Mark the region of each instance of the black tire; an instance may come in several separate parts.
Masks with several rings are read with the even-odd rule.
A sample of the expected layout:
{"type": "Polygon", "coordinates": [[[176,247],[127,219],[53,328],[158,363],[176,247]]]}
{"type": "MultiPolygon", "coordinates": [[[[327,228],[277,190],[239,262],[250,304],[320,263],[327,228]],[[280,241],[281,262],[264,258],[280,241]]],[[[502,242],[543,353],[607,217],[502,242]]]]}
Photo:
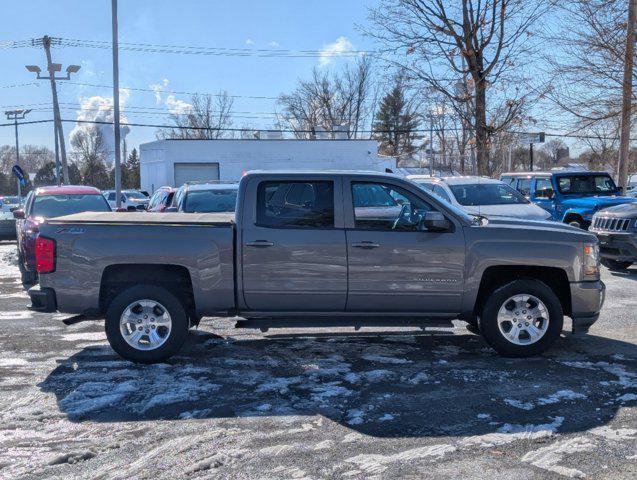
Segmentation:
{"type": "Polygon", "coordinates": [[[569,225],[580,229],[584,229],[585,231],[586,227],[584,221],[579,217],[571,217],[566,220],[563,222],[569,225]]]}
{"type": "Polygon", "coordinates": [[[19,269],[21,276],[21,280],[23,288],[27,289],[34,285],[38,283],[38,274],[34,271],[30,271],[25,268],[24,263],[21,257],[19,257],[18,262],[19,269]]]}
{"type": "Polygon", "coordinates": [[[629,268],[634,262],[624,261],[618,261],[606,258],[602,258],[601,263],[607,268],[612,271],[623,271],[629,268]]]}
{"type": "Polygon", "coordinates": [[[547,350],[555,341],[559,337],[563,327],[563,313],[560,301],[552,289],[542,282],[534,279],[516,280],[497,288],[490,294],[483,307],[480,317],[480,330],[487,343],[502,356],[511,357],[527,357],[537,355],[547,350]],[[518,345],[508,340],[501,332],[498,325],[498,312],[507,299],[518,294],[527,294],[535,296],[546,306],[549,316],[548,328],[542,337],[534,343],[525,345],[518,345]]]}
{"type": "Polygon", "coordinates": [[[105,329],[108,341],[115,352],[124,358],[133,362],[148,364],[161,362],[166,360],[179,351],[187,337],[189,325],[187,314],[180,300],[174,295],[164,288],[152,285],[137,285],[121,291],[108,305],[105,318],[105,329]],[[154,300],[164,306],[171,318],[171,329],[165,342],[157,348],[152,350],[139,350],[128,344],[120,332],[120,318],[124,311],[131,303],[144,299],[154,300]]]}

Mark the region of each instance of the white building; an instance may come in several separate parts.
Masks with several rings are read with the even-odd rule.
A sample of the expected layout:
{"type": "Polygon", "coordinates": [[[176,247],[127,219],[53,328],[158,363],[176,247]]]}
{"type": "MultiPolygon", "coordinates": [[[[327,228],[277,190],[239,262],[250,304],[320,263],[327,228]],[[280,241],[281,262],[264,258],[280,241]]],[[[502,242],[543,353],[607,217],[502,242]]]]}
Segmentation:
{"type": "Polygon", "coordinates": [[[140,167],[141,189],[150,192],[161,186],[179,186],[188,181],[203,181],[207,180],[238,181],[244,172],[251,170],[328,170],[332,169],[385,171],[386,168],[395,169],[395,159],[377,156],[377,142],[373,140],[327,140],[263,139],[176,140],[169,139],[156,141],[140,145],[140,167]]]}

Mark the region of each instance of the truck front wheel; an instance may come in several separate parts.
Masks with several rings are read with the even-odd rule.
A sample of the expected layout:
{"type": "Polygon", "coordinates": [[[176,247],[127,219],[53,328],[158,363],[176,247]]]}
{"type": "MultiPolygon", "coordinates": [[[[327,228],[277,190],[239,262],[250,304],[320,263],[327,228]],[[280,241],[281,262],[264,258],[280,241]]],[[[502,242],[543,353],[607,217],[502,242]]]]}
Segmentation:
{"type": "Polygon", "coordinates": [[[480,330],[487,343],[501,355],[509,357],[526,357],[540,354],[549,348],[560,335],[563,325],[563,314],[560,301],[551,288],[539,280],[525,279],[511,282],[498,288],[490,294],[484,305],[480,317],[480,330]]]}
{"type": "Polygon", "coordinates": [[[105,331],[111,347],[120,355],[126,359],[138,363],[157,363],[167,359],[179,351],[187,336],[189,324],[186,312],[182,304],[177,297],[164,288],[152,285],[138,285],[127,288],[116,295],[109,305],[106,312],[105,331]]]}

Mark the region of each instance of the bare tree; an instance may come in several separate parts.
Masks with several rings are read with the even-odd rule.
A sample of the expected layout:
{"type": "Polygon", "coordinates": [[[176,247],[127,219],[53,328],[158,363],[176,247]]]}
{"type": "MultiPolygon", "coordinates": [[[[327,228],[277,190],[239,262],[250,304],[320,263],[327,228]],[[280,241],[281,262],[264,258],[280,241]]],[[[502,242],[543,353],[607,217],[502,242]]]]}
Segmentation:
{"type": "Polygon", "coordinates": [[[352,66],[348,64],[342,72],[332,72],[322,69],[314,68],[311,80],[300,80],[295,90],[288,94],[280,95],[278,102],[282,110],[278,117],[279,124],[284,128],[291,130],[297,138],[311,138],[313,133],[319,127],[330,132],[335,125],[347,125],[349,138],[359,138],[363,136],[371,136],[371,132],[364,132],[372,114],[373,103],[372,78],[372,63],[367,57],[362,57],[352,66]]]}
{"type": "Polygon", "coordinates": [[[554,86],[548,97],[573,117],[575,130],[584,130],[589,127],[620,115],[623,68],[626,32],[626,0],[566,0],[560,3],[561,10],[559,20],[548,38],[553,47],[545,59],[552,68],[554,86]]]}
{"type": "Polygon", "coordinates": [[[191,97],[191,104],[181,105],[179,109],[170,115],[171,120],[176,126],[160,130],[157,135],[159,138],[180,139],[215,139],[233,136],[227,129],[232,128],[232,112],[234,100],[226,90],[214,96],[207,94],[196,94],[191,97]]]}
{"type": "Polygon", "coordinates": [[[489,174],[489,151],[491,137],[506,128],[518,117],[529,96],[538,94],[536,90],[522,90],[523,81],[528,79],[524,74],[522,66],[529,61],[534,48],[531,27],[546,9],[545,1],[511,0],[383,0],[378,8],[372,11],[371,18],[377,29],[367,33],[383,42],[391,52],[398,54],[392,61],[404,68],[425,87],[442,94],[449,99],[459,115],[464,118],[474,133],[478,172],[483,175],[489,174]],[[500,115],[492,114],[496,109],[500,115]]]}
{"type": "Polygon", "coordinates": [[[91,185],[101,189],[107,188],[111,184],[105,162],[108,153],[102,129],[97,125],[90,125],[83,128],[75,130],[72,135],[70,141],[73,149],[72,156],[80,171],[83,183],[91,185]]]}

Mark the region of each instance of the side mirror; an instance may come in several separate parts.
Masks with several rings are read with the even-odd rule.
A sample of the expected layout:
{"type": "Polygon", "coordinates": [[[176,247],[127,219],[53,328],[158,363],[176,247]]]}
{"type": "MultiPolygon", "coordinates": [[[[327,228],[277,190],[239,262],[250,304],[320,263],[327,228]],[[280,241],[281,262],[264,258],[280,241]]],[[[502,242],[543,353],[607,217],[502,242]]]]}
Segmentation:
{"type": "Polygon", "coordinates": [[[440,212],[436,211],[429,211],[424,214],[421,224],[424,230],[436,232],[441,232],[450,230],[451,224],[447,218],[440,212]]]}
{"type": "Polygon", "coordinates": [[[176,207],[170,206],[172,207],[168,207],[163,211],[166,213],[173,213],[178,212],[178,208],[176,207]]]}
{"type": "Polygon", "coordinates": [[[25,217],[25,213],[23,209],[16,209],[11,213],[13,213],[13,217],[16,219],[24,219],[25,217]]]}

